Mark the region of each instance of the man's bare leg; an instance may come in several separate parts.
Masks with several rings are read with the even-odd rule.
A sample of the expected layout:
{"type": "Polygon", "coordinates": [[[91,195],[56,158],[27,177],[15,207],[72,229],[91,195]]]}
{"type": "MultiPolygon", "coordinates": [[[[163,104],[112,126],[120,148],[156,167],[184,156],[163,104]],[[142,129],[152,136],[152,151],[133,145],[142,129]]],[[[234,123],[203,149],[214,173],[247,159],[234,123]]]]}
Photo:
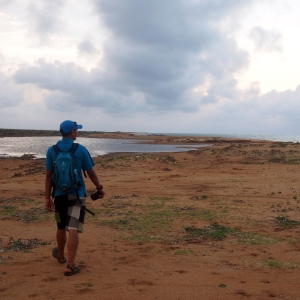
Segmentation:
{"type": "Polygon", "coordinates": [[[69,229],[69,235],[67,243],[68,255],[68,261],[67,259],[68,264],[70,267],[74,267],[75,265],[75,259],[79,242],[79,238],[78,231],[73,229],[69,229]]]}
{"type": "Polygon", "coordinates": [[[56,236],[58,249],[58,256],[59,258],[63,258],[64,256],[64,251],[66,243],[66,231],[64,230],[58,229],[57,232],[56,236]]]}

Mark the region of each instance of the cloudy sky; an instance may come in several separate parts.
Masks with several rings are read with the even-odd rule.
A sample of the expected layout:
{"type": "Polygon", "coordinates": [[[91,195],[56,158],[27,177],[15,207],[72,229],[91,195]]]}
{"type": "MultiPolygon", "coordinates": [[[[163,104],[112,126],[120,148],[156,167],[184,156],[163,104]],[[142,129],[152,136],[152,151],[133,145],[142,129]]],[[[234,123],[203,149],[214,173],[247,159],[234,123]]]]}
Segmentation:
{"type": "Polygon", "coordinates": [[[61,122],[66,119],[74,120],[83,125],[85,130],[179,133],[254,134],[298,134],[300,129],[300,46],[298,30],[300,26],[300,0],[292,0],[108,0],[0,0],[0,128],[49,129],[58,129],[61,122]]]}

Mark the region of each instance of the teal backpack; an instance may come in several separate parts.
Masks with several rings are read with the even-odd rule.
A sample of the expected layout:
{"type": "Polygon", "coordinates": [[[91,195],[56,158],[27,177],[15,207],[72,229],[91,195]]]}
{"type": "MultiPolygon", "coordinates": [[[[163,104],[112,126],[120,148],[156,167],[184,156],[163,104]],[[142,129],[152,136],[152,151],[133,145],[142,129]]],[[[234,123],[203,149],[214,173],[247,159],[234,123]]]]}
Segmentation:
{"type": "Polygon", "coordinates": [[[75,165],[74,154],[77,149],[79,145],[78,143],[73,143],[72,147],[68,150],[60,150],[57,144],[53,146],[56,153],[56,158],[53,164],[53,183],[54,189],[58,189],[61,192],[65,193],[69,193],[74,191],[78,191],[81,185],[78,176],[78,171],[75,165]]]}

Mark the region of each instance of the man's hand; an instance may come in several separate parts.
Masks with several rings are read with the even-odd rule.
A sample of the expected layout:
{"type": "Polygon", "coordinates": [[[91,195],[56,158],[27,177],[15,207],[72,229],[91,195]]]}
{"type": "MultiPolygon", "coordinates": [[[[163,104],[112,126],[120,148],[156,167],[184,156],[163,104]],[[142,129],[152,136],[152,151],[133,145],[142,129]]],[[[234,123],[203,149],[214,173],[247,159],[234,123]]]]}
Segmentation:
{"type": "Polygon", "coordinates": [[[93,201],[94,199],[94,201],[98,199],[102,199],[104,197],[105,193],[103,190],[98,190],[94,193],[90,195],[92,196],[90,196],[93,201]]]}
{"type": "Polygon", "coordinates": [[[104,197],[105,193],[103,190],[97,191],[98,193],[98,198],[101,199],[104,197]]]}
{"type": "Polygon", "coordinates": [[[54,204],[51,198],[45,198],[45,208],[50,212],[54,212],[54,204]]]}

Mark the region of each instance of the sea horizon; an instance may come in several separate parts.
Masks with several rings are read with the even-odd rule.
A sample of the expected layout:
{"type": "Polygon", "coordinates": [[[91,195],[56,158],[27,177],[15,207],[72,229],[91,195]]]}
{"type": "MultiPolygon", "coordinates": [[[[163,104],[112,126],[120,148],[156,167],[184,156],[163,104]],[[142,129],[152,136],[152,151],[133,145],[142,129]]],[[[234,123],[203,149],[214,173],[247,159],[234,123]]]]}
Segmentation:
{"type": "MultiPolygon", "coordinates": [[[[293,142],[295,143],[300,142],[300,135],[292,134],[252,134],[230,133],[179,133],[157,132],[150,132],[128,131],[111,131],[89,130],[83,130],[80,132],[87,133],[125,133],[137,135],[137,136],[142,135],[155,135],[160,136],[158,135],[171,136],[185,136],[190,137],[188,136],[204,137],[237,138],[259,140],[277,141],[286,142],[293,142]]],[[[32,137],[36,131],[42,137],[41,132],[48,133],[46,136],[59,136],[60,134],[58,130],[48,129],[22,129],[4,128],[0,128],[0,138],[4,137],[15,136],[15,135],[9,133],[8,136],[2,133],[6,131],[11,132],[19,132],[17,131],[25,132],[27,131],[32,133],[32,137]],[[50,132],[54,135],[49,135],[50,132]]]]}

